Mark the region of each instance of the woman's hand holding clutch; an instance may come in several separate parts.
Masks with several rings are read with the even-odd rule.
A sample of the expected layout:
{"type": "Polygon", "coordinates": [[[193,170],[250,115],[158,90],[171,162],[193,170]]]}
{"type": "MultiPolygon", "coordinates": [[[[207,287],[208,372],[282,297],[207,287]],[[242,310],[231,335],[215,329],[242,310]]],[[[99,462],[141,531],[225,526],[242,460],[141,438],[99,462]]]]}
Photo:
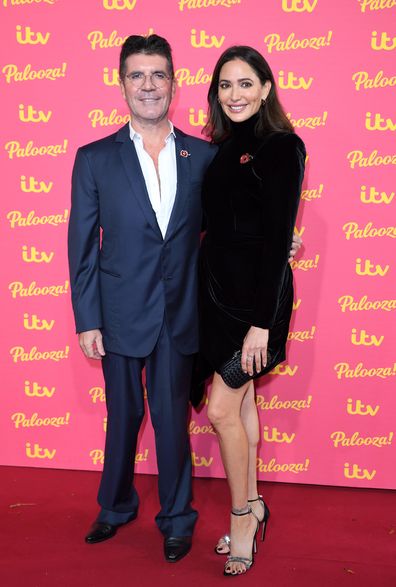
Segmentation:
{"type": "Polygon", "coordinates": [[[250,375],[254,375],[254,367],[256,372],[260,372],[266,365],[267,361],[267,350],[269,334],[269,330],[253,326],[251,326],[245,337],[242,349],[241,364],[242,370],[250,375]]]}

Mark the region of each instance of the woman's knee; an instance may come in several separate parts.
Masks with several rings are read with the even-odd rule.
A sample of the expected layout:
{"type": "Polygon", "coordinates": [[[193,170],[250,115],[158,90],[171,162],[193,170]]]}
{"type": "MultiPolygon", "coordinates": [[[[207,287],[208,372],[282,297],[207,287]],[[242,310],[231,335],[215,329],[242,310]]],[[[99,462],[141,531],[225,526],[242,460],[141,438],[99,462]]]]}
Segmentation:
{"type": "Polygon", "coordinates": [[[237,419],[235,415],[231,410],[227,408],[219,402],[211,404],[209,403],[207,415],[210,422],[214,428],[218,429],[227,426],[233,425],[237,419]]]}

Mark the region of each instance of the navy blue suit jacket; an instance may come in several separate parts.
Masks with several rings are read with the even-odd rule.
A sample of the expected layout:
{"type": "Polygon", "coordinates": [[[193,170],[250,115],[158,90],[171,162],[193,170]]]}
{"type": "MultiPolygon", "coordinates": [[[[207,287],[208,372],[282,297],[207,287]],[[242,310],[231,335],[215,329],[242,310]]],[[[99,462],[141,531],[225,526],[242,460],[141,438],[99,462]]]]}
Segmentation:
{"type": "Polygon", "coordinates": [[[197,261],[201,224],[201,184],[205,172],[217,149],[204,141],[187,135],[176,128],[177,189],[175,201],[165,238],[163,238],[150,202],[143,176],[127,124],[116,133],[80,148],[77,153],[72,177],[72,204],[69,227],[69,259],[72,300],[77,332],[101,328],[105,350],[112,352],[137,357],[147,356],[153,349],[165,317],[172,338],[177,349],[184,354],[192,354],[198,350],[197,283],[197,261]],[[189,153],[187,157],[181,155],[182,151],[189,153]]]}

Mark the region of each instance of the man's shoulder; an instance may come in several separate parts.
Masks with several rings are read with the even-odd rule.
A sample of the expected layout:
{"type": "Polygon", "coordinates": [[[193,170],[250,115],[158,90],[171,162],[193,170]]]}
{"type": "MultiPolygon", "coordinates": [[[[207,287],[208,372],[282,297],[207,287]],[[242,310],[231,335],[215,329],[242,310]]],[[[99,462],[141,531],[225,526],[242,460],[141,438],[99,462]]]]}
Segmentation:
{"type": "Polygon", "coordinates": [[[207,153],[215,153],[217,150],[217,146],[216,146],[204,139],[200,138],[190,135],[175,127],[175,131],[176,137],[181,137],[190,147],[201,150],[207,153]]]}
{"type": "Polygon", "coordinates": [[[127,124],[125,126],[113,133],[104,137],[88,143],[79,147],[79,149],[87,153],[99,152],[110,148],[116,143],[118,139],[122,138],[123,134],[130,132],[127,124]]]}

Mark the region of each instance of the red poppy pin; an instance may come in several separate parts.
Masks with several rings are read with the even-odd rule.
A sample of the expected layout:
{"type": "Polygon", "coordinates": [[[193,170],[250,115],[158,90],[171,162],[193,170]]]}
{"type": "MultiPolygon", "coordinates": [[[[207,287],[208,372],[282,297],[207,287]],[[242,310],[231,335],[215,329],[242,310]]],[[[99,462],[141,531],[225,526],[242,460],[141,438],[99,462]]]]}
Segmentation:
{"type": "Polygon", "coordinates": [[[249,161],[253,159],[253,156],[248,153],[244,153],[246,154],[241,155],[240,160],[240,164],[245,164],[249,162],[249,161]]]}
{"type": "Polygon", "coordinates": [[[190,156],[190,154],[186,149],[185,151],[184,149],[180,151],[180,156],[185,157],[185,158],[190,156]]]}

